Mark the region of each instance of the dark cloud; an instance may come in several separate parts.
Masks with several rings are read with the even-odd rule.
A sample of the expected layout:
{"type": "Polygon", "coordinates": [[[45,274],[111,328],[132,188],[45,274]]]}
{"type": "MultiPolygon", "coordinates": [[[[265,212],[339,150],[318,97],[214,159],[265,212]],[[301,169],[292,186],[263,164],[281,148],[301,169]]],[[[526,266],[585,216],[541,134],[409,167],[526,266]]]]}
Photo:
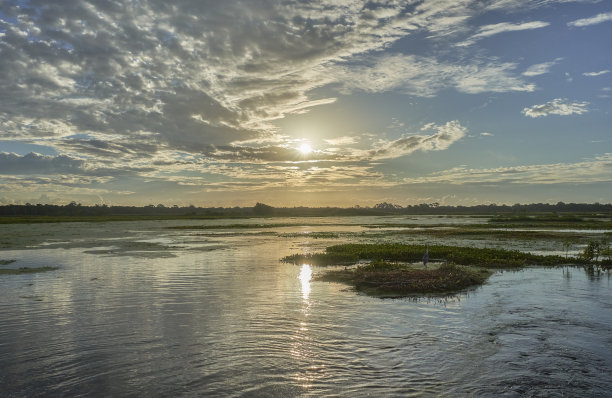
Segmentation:
{"type": "Polygon", "coordinates": [[[157,151],[158,147],[155,143],[150,143],[134,141],[128,142],[115,142],[96,139],[66,139],[57,144],[62,148],[85,155],[94,156],[100,158],[114,158],[128,156],[138,158],[150,158],[157,151]]]}
{"type": "Polygon", "coordinates": [[[143,167],[131,167],[127,166],[110,168],[106,167],[98,167],[88,166],[86,161],[80,159],[76,159],[65,155],[53,156],[47,156],[34,153],[30,153],[22,156],[12,153],[0,153],[0,175],[67,175],[94,176],[100,177],[105,176],[115,177],[153,171],[155,169],[143,167]]]}
{"type": "Polygon", "coordinates": [[[12,153],[0,153],[0,174],[82,174],[85,163],[83,160],[77,159],[62,155],[56,157],[39,155],[35,153],[30,153],[26,155],[22,156],[12,153]]]}

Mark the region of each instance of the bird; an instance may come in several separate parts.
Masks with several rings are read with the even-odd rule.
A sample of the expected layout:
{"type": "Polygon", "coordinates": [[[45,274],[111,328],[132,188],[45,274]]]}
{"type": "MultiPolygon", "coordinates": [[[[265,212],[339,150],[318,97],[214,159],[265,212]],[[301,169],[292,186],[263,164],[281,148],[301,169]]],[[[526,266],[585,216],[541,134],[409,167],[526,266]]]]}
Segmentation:
{"type": "Polygon", "coordinates": [[[426,268],[429,258],[429,244],[426,244],[426,251],[423,257],[423,263],[426,268]]]}

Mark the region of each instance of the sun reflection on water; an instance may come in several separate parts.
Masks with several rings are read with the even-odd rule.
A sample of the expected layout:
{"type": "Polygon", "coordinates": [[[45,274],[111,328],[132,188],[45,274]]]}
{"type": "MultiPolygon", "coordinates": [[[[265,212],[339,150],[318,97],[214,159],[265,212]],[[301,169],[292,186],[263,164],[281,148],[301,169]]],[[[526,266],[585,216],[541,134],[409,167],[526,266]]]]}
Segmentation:
{"type": "Polygon", "coordinates": [[[311,288],[312,270],[311,266],[307,264],[302,264],[298,278],[301,284],[302,305],[301,318],[299,324],[292,338],[291,354],[299,364],[300,371],[294,375],[294,380],[302,387],[307,389],[312,387],[317,379],[321,377],[324,373],[324,367],[320,362],[316,353],[313,349],[315,342],[308,321],[310,314],[312,303],[310,299],[311,288]]]}
{"type": "Polygon", "coordinates": [[[300,275],[298,277],[301,283],[301,287],[302,297],[304,300],[308,300],[311,291],[311,287],[310,283],[312,276],[312,270],[309,264],[302,264],[300,275]]]}

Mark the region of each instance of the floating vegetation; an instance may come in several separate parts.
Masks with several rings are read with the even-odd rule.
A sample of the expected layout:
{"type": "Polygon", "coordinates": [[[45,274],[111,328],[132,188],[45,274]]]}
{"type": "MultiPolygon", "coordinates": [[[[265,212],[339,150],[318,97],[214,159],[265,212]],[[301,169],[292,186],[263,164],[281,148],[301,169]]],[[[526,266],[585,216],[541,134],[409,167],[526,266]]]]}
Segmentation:
{"type": "Polygon", "coordinates": [[[530,216],[526,215],[506,216],[497,216],[490,219],[489,218],[489,222],[538,222],[567,223],[584,222],[586,219],[577,215],[561,215],[549,214],[547,215],[534,215],[530,216]]]}
{"type": "MultiPolygon", "coordinates": [[[[322,266],[354,263],[360,260],[374,260],[409,262],[420,262],[425,252],[425,245],[416,245],[385,243],[383,244],[344,244],[327,247],[325,253],[301,254],[296,254],[285,257],[281,261],[298,264],[308,264],[322,266]]],[[[434,245],[429,245],[429,260],[453,263],[461,265],[470,265],[482,267],[520,267],[528,265],[540,265],[549,266],[567,264],[569,260],[564,257],[551,255],[544,256],[512,250],[434,245]]],[[[581,262],[580,258],[571,258],[571,262],[581,262]]]]}
{"type": "Polygon", "coordinates": [[[278,234],[279,237],[284,238],[299,238],[304,237],[316,239],[336,239],[340,236],[336,233],[330,232],[302,232],[304,233],[297,232],[292,233],[284,233],[278,234]]]}
{"type": "Polygon", "coordinates": [[[16,261],[17,260],[11,259],[8,260],[0,259],[0,265],[7,265],[12,263],[16,261]]]}
{"type": "Polygon", "coordinates": [[[24,267],[16,269],[0,269],[0,275],[16,275],[36,273],[46,272],[56,270],[59,268],[55,267],[50,267],[46,266],[44,267],[30,268],[24,267]]]}
{"type": "Polygon", "coordinates": [[[608,219],[601,219],[581,217],[576,215],[554,216],[556,215],[545,215],[543,216],[502,216],[494,217],[489,219],[489,224],[494,224],[500,227],[514,228],[518,225],[522,227],[532,227],[536,228],[549,227],[558,228],[581,229],[612,229],[612,222],[608,219]]]}
{"type": "MultiPolygon", "coordinates": [[[[187,230],[193,229],[194,230],[204,230],[227,229],[251,229],[270,228],[289,227],[300,226],[304,226],[307,224],[300,223],[289,223],[251,224],[242,223],[240,224],[230,224],[200,225],[193,225],[173,226],[167,227],[168,229],[187,230]]],[[[316,226],[321,224],[308,224],[310,226],[316,226]]]]}
{"type": "Polygon", "coordinates": [[[377,296],[404,296],[412,294],[437,293],[449,293],[480,285],[485,282],[492,273],[487,269],[473,269],[452,264],[442,264],[438,268],[428,269],[416,269],[407,265],[395,264],[382,261],[377,261],[355,268],[329,271],[315,278],[322,281],[345,283],[352,286],[358,291],[377,296]]]}
{"type": "Polygon", "coordinates": [[[489,226],[467,227],[446,227],[419,229],[414,228],[385,231],[385,235],[423,235],[439,237],[444,237],[475,238],[482,237],[488,239],[492,238],[515,239],[527,239],[564,240],[570,239],[577,240],[590,237],[594,234],[583,234],[576,232],[569,232],[550,230],[551,231],[506,229],[498,228],[493,229],[489,226]]]}

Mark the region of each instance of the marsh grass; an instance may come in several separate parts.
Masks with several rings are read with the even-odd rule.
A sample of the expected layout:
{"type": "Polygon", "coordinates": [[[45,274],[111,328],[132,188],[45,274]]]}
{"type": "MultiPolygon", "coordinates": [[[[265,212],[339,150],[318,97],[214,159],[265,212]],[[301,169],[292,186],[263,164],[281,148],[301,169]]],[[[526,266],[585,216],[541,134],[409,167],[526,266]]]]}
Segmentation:
{"type": "Polygon", "coordinates": [[[350,269],[329,271],[315,278],[316,280],[348,284],[357,290],[371,295],[382,296],[404,296],[414,294],[439,293],[454,293],[472,287],[480,285],[485,282],[492,273],[485,269],[476,269],[450,264],[442,264],[438,268],[428,269],[418,269],[411,266],[381,261],[377,261],[350,269]]]}
{"type": "Polygon", "coordinates": [[[502,216],[498,216],[490,218],[488,222],[519,222],[517,223],[526,222],[553,223],[581,223],[587,221],[583,216],[571,214],[566,215],[548,214],[542,214],[540,215],[524,215],[502,216]]]}
{"type": "Polygon", "coordinates": [[[56,267],[50,267],[46,266],[44,267],[30,268],[24,267],[16,269],[0,269],[0,275],[18,275],[44,272],[53,271],[59,269],[56,267]]]}
{"type": "MultiPolygon", "coordinates": [[[[310,223],[271,223],[267,224],[263,223],[252,224],[244,223],[237,224],[230,224],[222,225],[224,224],[206,225],[191,225],[175,226],[167,227],[168,229],[185,230],[205,230],[228,229],[252,229],[292,227],[305,226],[319,226],[328,225],[330,224],[310,223]]],[[[342,224],[334,224],[334,226],[344,225],[342,224]]]]}
{"type": "MultiPolygon", "coordinates": [[[[380,244],[344,244],[327,247],[325,253],[301,254],[296,254],[285,257],[281,261],[298,264],[308,264],[320,266],[354,263],[360,260],[402,262],[413,263],[421,261],[425,250],[425,245],[414,245],[390,243],[380,244]]],[[[509,268],[522,267],[528,265],[541,265],[550,266],[566,264],[569,260],[562,256],[544,256],[512,250],[434,245],[429,245],[429,261],[439,261],[457,264],[493,268],[491,267],[509,268]]],[[[577,258],[570,261],[579,261],[577,258]]]]}
{"type": "Polygon", "coordinates": [[[454,227],[436,228],[396,230],[386,231],[385,235],[424,235],[436,237],[482,238],[485,239],[495,238],[502,239],[517,239],[530,240],[535,239],[558,240],[575,240],[588,239],[592,236],[575,232],[539,231],[532,231],[504,229],[493,229],[489,226],[481,226],[479,227],[454,227]]]}
{"type": "Polygon", "coordinates": [[[306,237],[314,239],[335,239],[339,238],[339,234],[331,232],[305,232],[303,233],[298,232],[294,233],[284,233],[278,234],[279,237],[284,238],[299,238],[306,237]]]}

